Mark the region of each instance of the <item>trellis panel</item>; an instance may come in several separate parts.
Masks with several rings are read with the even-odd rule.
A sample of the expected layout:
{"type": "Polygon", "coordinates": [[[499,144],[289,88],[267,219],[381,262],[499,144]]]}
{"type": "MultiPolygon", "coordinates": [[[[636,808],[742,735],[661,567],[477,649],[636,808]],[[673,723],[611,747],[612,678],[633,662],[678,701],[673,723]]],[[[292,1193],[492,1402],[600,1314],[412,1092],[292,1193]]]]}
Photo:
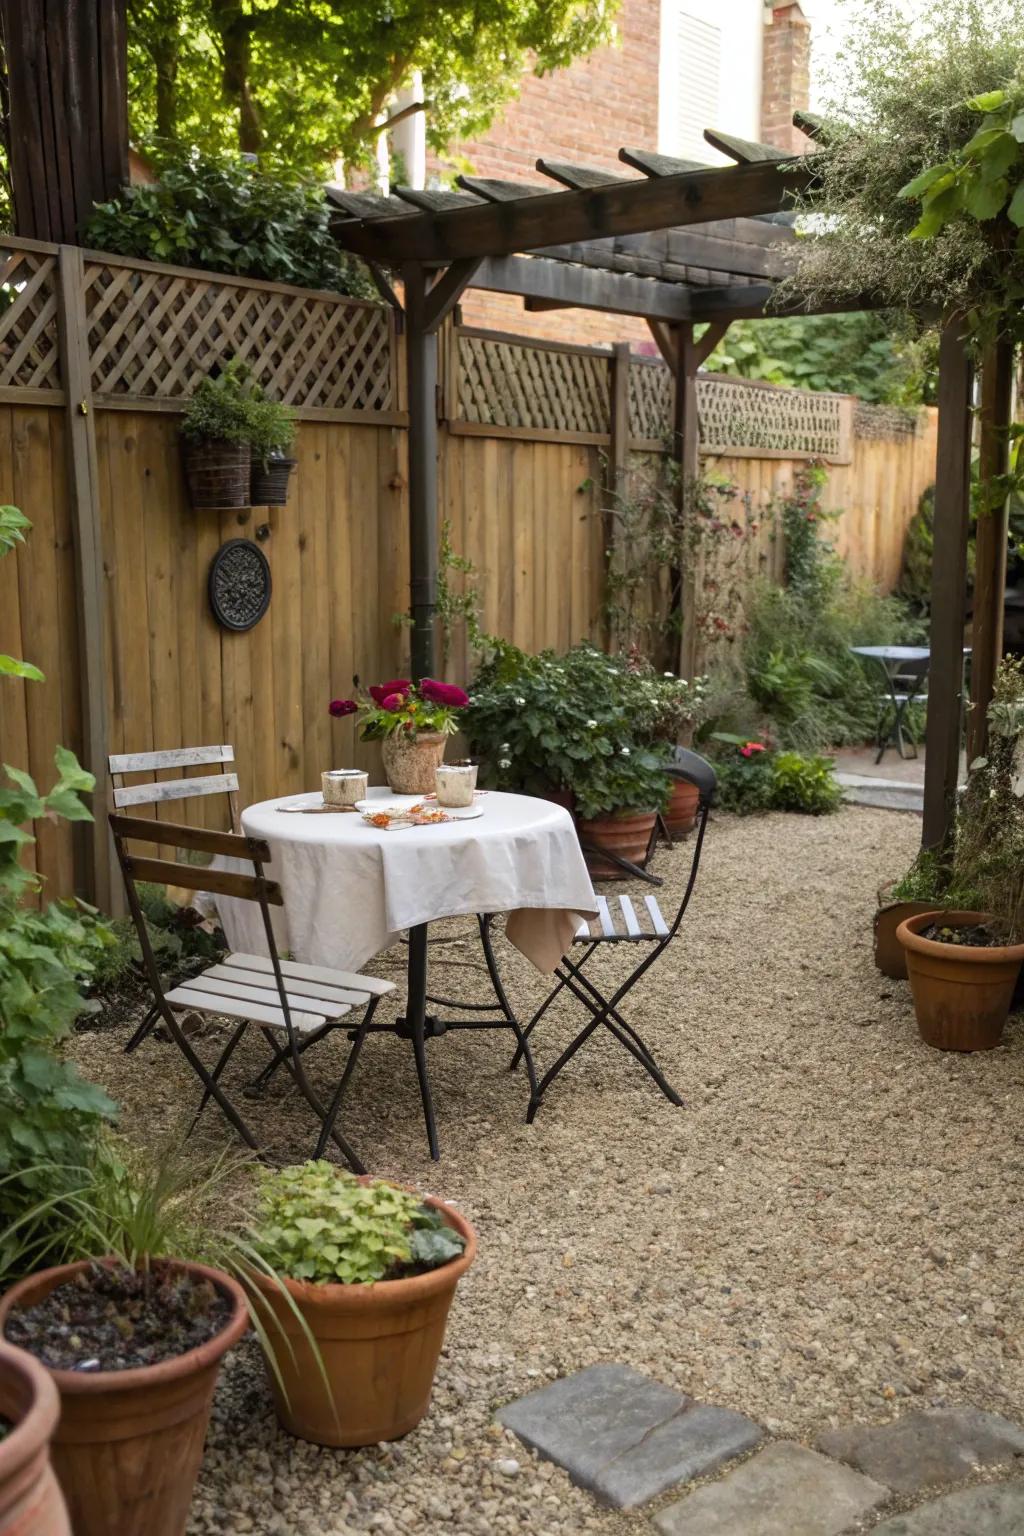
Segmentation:
{"type": "Polygon", "coordinates": [[[57,259],[54,247],[37,249],[10,246],[0,243],[0,391],[14,403],[60,403],[63,399],[57,324],[57,259]]]}
{"type": "Polygon", "coordinates": [[[460,422],[477,429],[498,429],[500,433],[529,431],[553,440],[600,443],[608,442],[610,405],[610,354],[597,349],[561,347],[503,338],[500,334],[463,330],[458,333],[457,401],[456,431],[460,422]]]}
{"type": "Polygon", "coordinates": [[[387,307],[335,295],[265,283],[257,283],[92,255],[86,262],[84,284],[92,387],[97,405],[136,408],[159,403],[164,409],[183,405],[200,377],[235,356],[247,363],[268,396],[304,412],[397,423],[393,314],[387,307]]]}
{"type": "Polygon", "coordinates": [[[718,375],[702,375],[698,381],[698,403],[701,453],[707,454],[769,458],[813,458],[832,463],[848,463],[852,455],[853,398],[845,395],[818,393],[785,388],[718,375]]]}

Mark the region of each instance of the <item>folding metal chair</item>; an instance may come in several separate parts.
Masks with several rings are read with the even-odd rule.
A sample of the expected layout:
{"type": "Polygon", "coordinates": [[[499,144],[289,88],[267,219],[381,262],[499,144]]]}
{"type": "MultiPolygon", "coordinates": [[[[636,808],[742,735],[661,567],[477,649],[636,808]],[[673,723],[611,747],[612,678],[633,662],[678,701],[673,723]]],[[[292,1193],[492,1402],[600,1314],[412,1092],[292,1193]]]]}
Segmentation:
{"type": "MultiPolygon", "coordinates": [[[[577,931],[573,945],[583,947],[579,958],[566,954],[555,972],[557,983],[523,1030],[526,1041],[556,998],[566,990],[591,1013],[590,1020],[533,1089],[526,1119],[531,1124],[548,1088],[562,1070],[602,1024],[646,1070],[672,1104],[680,1107],[683,1101],[667,1081],[644,1041],[618,1010],[621,1001],[675,938],[694,888],[716,782],[713,767],[696,754],[680,748],[673,766],[673,775],[694,782],[699,792],[697,831],[688,879],[677,912],[670,923],[664,918],[655,895],[644,895],[644,910],[641,914],[627,894],[613,900],[598,896],[599,915],[593,925],[584,922],[577,931]],[[583,971],[595,953],[607,944],[648,947],[647,954],[608,998],[583,971]]],[[[524,1052],[520,1045],[511,1062],[513,1070],[524,1052]]]]}
{"type": "Polygon", "coordinates": [[[271,857],[268,843],[255,838],[112,814],[109,820],[156,1008],[169,1033],[201,1081],[204,1090],[195,1121],[212,1097],[249,1147],[259,1150],[254,1136],[223,1090],[222,1075],[250,1023],[256,1024],[273,1051],[273,1066],[284,1065],[322,1124],[314,1155],[320,1157],[331,1138],[357,1174],[367,1171],[335,1126],[344,1093],[381,997],[395,989],[393,983],[346,972],[279,959],[269,908],[284,905],[279,885],[264,875],[263,867],[271,857]],[[136,881],[170,882],[194,890],[203,889],[259,903],[267,946],[266,956],[234,953],[165,993],[136,888],[136,881]],[[345,1019],[358,1006],[366,1008],[331,1104],[325,1108],[308,1081],[302,1062],[303,1050],[339,1027],[348,1028],[345,1019]],[[175,1016],[184,1011],[239,1020],[212,1071],[206,1068],[175,1016]],[[129,839],[248,861],[252,864],[252,875],[210,869],[163,859],[138,857],[128,848],[129,839]]]}
{"type": "MultiPolygon", "coordinates": [[[[238,779],[234,770],[235,754],[231,744],[223,744],[110,755],[107,760],[113,809],[120,810],[223,795],[226,800],[228,825],[234,833],[240,832],[237,801],[238,779]],[[176,769],[180,776],[170,779],[157,779],[156,774],[176,769]],[[192,777],[188,777],[188,769],[204,770],[192,777]],[[219,764],[217,773],[209,770],[219,764]]],[[[156,1026],[158,1014],[155,1003],[124,1047],[126,1054],[134,1051],[156,1026]]]]}

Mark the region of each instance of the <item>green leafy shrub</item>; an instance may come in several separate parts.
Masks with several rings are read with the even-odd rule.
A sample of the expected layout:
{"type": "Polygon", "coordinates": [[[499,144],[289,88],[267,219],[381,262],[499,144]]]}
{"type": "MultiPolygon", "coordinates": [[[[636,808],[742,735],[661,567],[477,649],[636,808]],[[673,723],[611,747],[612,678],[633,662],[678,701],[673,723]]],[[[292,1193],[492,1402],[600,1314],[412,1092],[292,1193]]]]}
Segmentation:
{"type": "Polygon", "coordinates": [[[255,1252],[279,1274],[314,1283],[369,1283],[424,1272],[456,1259],[463,1251],[465,1240],[417,1195],[380,1180],[364,1183],[327,1161],[315,1161],[263,1174],[253,1236],[255,1252]]]}
{"type": "Polygon", "coordinates": [[[791,751],[777,753],[770,762],[773,784],[772,806],[776,809],[818,815],[830,813],[838,809],[842,801],[842,791],[834,776],[834,764],[830,759],[819,756],[806,757],[791,751]]]}
{"type": "Polygon", "coordinates": [[[776,810],[813,815],[828,814],[837,810],[842,802],[842,792],[834,776],[834,764],[829,758],[804,755],[791,751],[778,752],[764,742],[716,732],[717,753],[714,764],[717,777],[716,803],[721,809],[744,815],[776,810]]]}
{"type": "MultiPolygon", "coordinates": [[[[220,959],[227,950],[227,941],[220,927],[191,906],[180,906],[170,900],[163,886],[139,882],[137,888],[157,966],[167,988],[178,985],[211,963],[220,959]]],[[[125,991],[149,990],[141,950],[133,921],[123,917],[108,924],[113,941],[96,959],[90,983],[90,992],[108,997],[125,991]]]]}
{"type": "Polygon", "coordinates": [[[267,399],[260,393],[260,397],[254,400],[250,411],[249,440],[254,456],[266,471],[272,459],[288,456],[295,443],[296,429],[294,412],[278,402],[267,399]]]}
{"type": "Polygon", "coordinates": [[[264,156],[258,164],[236,156],[188,153],[161,156],[158,183],[125,186],[113,200],[96,206],[85,229],[85,244],[127,256],[373,298],[378,296],[364,268],[352,257],[342,253],[329,232],[330,211],[320,184],[290,174],[285,167],[264,156]]]}

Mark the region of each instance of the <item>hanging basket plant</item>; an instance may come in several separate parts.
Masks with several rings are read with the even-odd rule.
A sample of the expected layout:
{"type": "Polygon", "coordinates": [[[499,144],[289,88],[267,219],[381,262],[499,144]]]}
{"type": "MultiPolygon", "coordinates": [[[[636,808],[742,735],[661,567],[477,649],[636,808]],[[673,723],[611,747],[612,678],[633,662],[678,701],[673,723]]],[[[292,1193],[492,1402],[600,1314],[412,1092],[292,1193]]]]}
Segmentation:
{"type": "Polygon", "coordinates": [[[287,407],[275,401],[259,399],[253,402],[251,449],[251,498],[254,506],[284,506],[287,502],[290,477],[297,461],[291,454],[295,439],[295,414],[287,407]]]}
{"type": "Polygon", "coordinates": [[[250,481],[255,399],[248,369],[239,360],[233,360],[215,377],[208,376],[200,380],[186,408],[181,429],[184,448],[185,471],[191,503],[196,510],[223,510],[243,508],[250,506],[250,481]]]}

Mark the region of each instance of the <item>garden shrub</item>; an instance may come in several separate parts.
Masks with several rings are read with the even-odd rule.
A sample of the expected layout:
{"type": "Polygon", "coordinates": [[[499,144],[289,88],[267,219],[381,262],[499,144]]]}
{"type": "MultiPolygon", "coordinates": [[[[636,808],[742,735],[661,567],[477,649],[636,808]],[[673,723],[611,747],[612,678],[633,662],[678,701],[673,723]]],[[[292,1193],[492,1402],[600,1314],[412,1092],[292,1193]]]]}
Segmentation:
{"type": "Polygon", "coordinates": [[[830,814],[842,804],[842,791],[834,776],[834,765],[830,759],[818,755],[805,756],[792,751],[777,751],[763,741],[716,733],[717,750],[714,764],[717,777],[716,805],[721,809],[744,815],[780,810],[813,815],[830,814]]]}

